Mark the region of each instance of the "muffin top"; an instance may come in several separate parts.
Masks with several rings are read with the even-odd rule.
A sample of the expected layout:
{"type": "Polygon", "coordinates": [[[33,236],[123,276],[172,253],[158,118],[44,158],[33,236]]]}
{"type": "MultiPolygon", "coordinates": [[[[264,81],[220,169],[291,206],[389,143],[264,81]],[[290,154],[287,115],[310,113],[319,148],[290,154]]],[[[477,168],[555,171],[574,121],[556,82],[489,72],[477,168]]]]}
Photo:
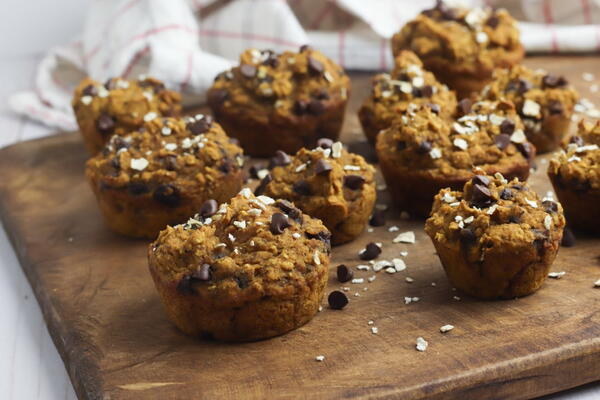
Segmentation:
{"type": "Polygon", "coordinates": [[[520,52],[522,48],[519,38],[519,32],[516,26],[516,22],[505,9],[494,10],[487,8],[477,8],[469,9],[457,7],[452,7],[439,0],[435,8],[424,11],[413,20],[406,24],[392,39],[392,45],[395,52],[401,49],[411,49],[423,59],[438,58],[454,61],[460,63],[477,63],[489,67],[494,66],[496,60],[511,52],[520,52]]]}
{"type": "Polygon", "coordinates": [[[243,150],[230,140],[218,123],[212,122],[211,116],[197,115],[195,117],[175,118],[164,118],[156,117],[147,121],[139,131],[134,131],[122,136],[114,135],[101,152],[87,162],[86,173],[106,188],[128,188],[133,195],[140,195],[154,190],[156,199],[166,203],[177,202],[182,195],[193,194],[204,191],[219,184],[219,180],[229,174],[240,173],[243,165],[243,150]]]}
{"type": "Polygon", "coordinates": [[[381,119],[390,120],[400,113],[406,112],[409,104],[427,104],[438,114],[449,116],[453,113],[456,106],[456,97],[454,92],[449,90],[447,86],[439,82],[432,73],[423,69],[423,64],[417,55],[411,51],[403,50],[395,59],[395,66],[390,75],[386,73],[377,75],[373,78],[371,95],[365,102],[364,107],[373,107],[376,115],[381,119]]]}
{"type": "Polygon", "coordinates": [[[216,307],[221,306],[225,308],[257,300],[266,296],[293,297],[297,291],[313,286],[314,281],[327,269],[329,262],[329,232],[320,221],[304,214],[291,203],[283,200],[275,200],[266,196],[255,196],[246,188],[228,202],[218,206],[214,200],[206,201],[199,213],[184,224],[168,227],[160,233],[156,241],[150,245],[149,254],[150,263],[163,281],[174,282],[179,292],[185,295],[197,295],[216,302],[216,307]]]}
{"type": "Polygon", "coordinates": [[[335,225],[345,219],[353,202],[362,200],[365,189],[375,192],[374,168],[359,155],[347,152],[343,147],[341,142],[332,143],[330,139],[320,139],[318,148],[311,150],[302,147],[293,157],[285,157],[281,154],[275,157],[273,162],[274,166],[268,175],[264,178],[259,187],[267,195],[292,201],[300,208],[307,213],[314,216],[320,216],[325,212],[328,221],[333,221],[335,225]]]}
{"type": "Polygon", "coordinates": [[[141,77],[137,80],[126,80],[119,78],[108,79],[104,85],[90,78],[83,79],[76,89],[72,101],[72,105],[79,120],[87,118],[94,123],[97,130],[108,138],[114,133],[124,134],[133,129],[140,127],[147,120],[157,116],[177,116],[181,111],[181,97],[179,93],[166,89],[162,81],[149,77],[141,77]]]}
{"type": "Polygon", "coordinates": [[[392,126],[379,134],[377,148],[379,155],[395,163],[399,169],[421,170],[425,173],[463,179],[472,175],[471,169],[477,165],[485,170],[503,171],[509,170],[516,165],[528,164],[535,154],[535,149],[527,140],[523,132],[523,126],[512,103],[505,101],[481,101],[473,104],[468,100],[461,100],[458,113],[463,115],[453,122],[444,120],[437,115],[427,106],[414,107],[405,115],[395,121],[392,126]]]}
{"type": "Polygon", "coordinates": [[[600,191],[600,121],[597,121],[593,124],[586,121],[580,121],[577,135],[570,138],[570,142],[566,148],[556,153],[554,157],[550,160],[548,173],[552,175],[560,176],[561,182],[567,183],[578,190],[586,191],[589,190],[600,191]]]}
{"type": "Polygon", "coordinates": [[[509,69],[498,69],[494,71],[494,80],[481,91],[482,98],[491,100],[506,99],[513,102],[526,125],[531,121],[538,121],[552,115],[562,115],[568,117],[572,114],[574,106],[578,100],[578,94],[568,83],[564,77],[550,74],[543,70],[533,70],[521,65],[517,65],[509,69]]]}
{"type": "Polygon", "coordinates": [[[256,113],[273,113],[284,116],[297,115],[310,115],[317,116],[326,111],[327,105],[346,101],[349,95],[350,79],[339,66],[319,52],[307,46],[302,46],[297,53],[287,51],[280,54],[267,50],[247,49],[240,57],[240,65],[218,75],[208,94],[208,101],[212,108],[238,108],[250,116],[256,113]]]}
{"type": "Polygon", "coordinates": [[[466,183],[462,192],[444,188],[435,196],[431,216],[426,222],[425,230],[432,239],[450,246],[459,244],[467,250],[467,256],[470,262],[483,261],[487,251],[493,251],[493,247],[501,244],[506,252],[514,250],[515,254],[525,246],[532,246],[536,249],[543,249],[551,231],[563,230],[565,223],[561,204],[550,200],[540,200],[539,196],[524,182],[515,179],[509,182],[498,172],[494,176],[478,175],[484,171],[475,171],[476,175],[466,183]]]}

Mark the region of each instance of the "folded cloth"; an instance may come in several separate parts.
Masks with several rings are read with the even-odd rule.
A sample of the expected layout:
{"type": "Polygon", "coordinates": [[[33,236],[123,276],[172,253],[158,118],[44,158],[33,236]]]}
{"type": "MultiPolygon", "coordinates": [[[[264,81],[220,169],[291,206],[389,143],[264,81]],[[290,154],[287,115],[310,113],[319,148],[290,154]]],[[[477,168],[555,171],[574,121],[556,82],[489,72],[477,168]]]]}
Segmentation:
{"type": "MultiPolygon", "coordinates": [[[[34,89],[14,94],[8,101],[14,111],[63,130],[75,130],[77,126],[69,103],[75,86],[86,75],[101,80],[116,76],[131,78],[143,73],[162,79],[169,87],[182,91],[185,104],[199,104],[216,74],[232,66],[245,48],[270,48],[277,51],[295,50],[302,44],[311,44],[347,69],[389,70],[393,62],[389,42],[390,37],[404,24],[424,9],[434,6],[435,0],[288,0],[108,0],[91,2],[81,38],[67,45],[50,50],[38,67],[34,89]]],[[[596,0],[463,0],[465,6],[505,7],[519,20],[523,43],[528,52],[594,52],[600,50],[600,25],[593,23],[600,20],[600,2],[596,0]]]]}

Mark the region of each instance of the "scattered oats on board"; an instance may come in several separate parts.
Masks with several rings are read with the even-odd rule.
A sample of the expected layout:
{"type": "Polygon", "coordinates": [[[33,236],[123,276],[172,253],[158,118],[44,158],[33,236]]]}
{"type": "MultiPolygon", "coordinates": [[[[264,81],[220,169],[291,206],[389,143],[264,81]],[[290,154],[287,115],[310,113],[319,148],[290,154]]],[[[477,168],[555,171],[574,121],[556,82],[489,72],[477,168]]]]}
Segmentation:
{"type": "Polygon", "coordinates": [[[594,287],[599,288],[600,288],[600,279],[598,280],[594,283],[594,287]]]}
{"type": "Polygon", "coordinates": [[[594,74],[588,72],[584,72],[582,75],[583,80],[587,81],[589,82],[594,80],[595,78],[594,74]]]}
{"type": "Polygon", "coordinates": [[[371,329],[372,334],[378,334],[378,328],[373,326],[371,329]]]}
{"type": "Polygon", "coordinates": [[[325,356],[323,355],[319,355],[315,357],[315,360],[318,362],[323,362],[325,360],[325,356]]]}
{"type": "Polygon", "coordinates": [[[410,277],[406,277],[405,280],[407,283],[413,283],[414,281],[414,279],[410,277]]]}
{"type": "Polygon", "coordinates": [[[559,279],[563,277],[566,273],[565,271],[561,271],[559,272],[550,272],[548,275],[548,277],[556,279],[559,279]]]}
{"type": "Polygon", "coordinates": [[[453,296],[453,298],[455,301],[459,301],[462,299],[458,296],[453,296]]]}
{"type": "Polygon", "coordinates": [[[370,320],[366,323],[369,325],[373,325],[374,323],[374,321],[372,320],[370,320]]]}
{"type": "Polygon", "coordinates": [[[441,333],[445,333],[450,331],[455,328],[454,327],[453,325],[448,324],[441,327],[440,326],[440,331],[441,333]]]}
{"type": "Polygon", "coordinates": [[[399,231],[399,227],[394,225],[394,226],[389,227],[388,230],[390,232],[395,232],[399,231]]]}
{"type": "Polygon", "coordinates": [[[416,340],[416,349],[421,352],[422,352],[426,351],[428,346],[428,342],[422,337],[418,337],[416,340]]]}
{"type": "Polygon", "coordinates": [[[415,240],[415,235],[413,231],[408,231],[399,234],[393,239],[393,243],[405,243],[414,244],[416,239],[415,240]]]}
{"type": "Polygon", "coordinates": [[[421,299],[418,297],[404,297],[405,304],[407,305],[411,303],[417,302],[421,299]]]}
{"type": "Polygon", "coordinates": [[[355,278],[353,279],[352,279],[351,283],[354,284],[360,284],[364,283],[364,278],[355,278]]]}

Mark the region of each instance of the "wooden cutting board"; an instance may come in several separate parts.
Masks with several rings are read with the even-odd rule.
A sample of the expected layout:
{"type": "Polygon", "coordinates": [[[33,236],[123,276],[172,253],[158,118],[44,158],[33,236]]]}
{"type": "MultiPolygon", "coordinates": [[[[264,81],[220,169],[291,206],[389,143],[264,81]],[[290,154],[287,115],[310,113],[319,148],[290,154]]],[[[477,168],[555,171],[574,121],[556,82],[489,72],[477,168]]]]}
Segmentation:
{"type": "MultiPolygon", "coordinates": [[[[562,280],[548,280],[537,294],[513,301],[479,301],[452,290],[420,221],[389,220],[387,225],[366,233],[350,244],[333,249],[333,264],[359,265],[357,253],[369,241],[383,242],[382,260],[399,256],[400,251],[408,251],[406,271],[392,275],[380,271],[373,283],[349,284],[350,305],[341,312],[325,308],[307,325],[283,336],[255,343],[229,344],[202,341],[182,335],[167,321],[149,275],[146,262],[146,242],[118,237],[106,228],[82,173],[86,155],[77,134],[66,134],[23,143],[0,150],[0,214],[44,314],[48,327],[80,399],[187,399],[242,398],[259,399],[300,398],[421,399],[531,398],[600,379],[600,289],[593,289],[593,282],[600,278],[600,239],[579,237],[575,248],[562,248],[551,271],[566,271],[562,280]],[[387,231],[394,224],[402,231],[415,230],[416,244],[391,244],[396,233],[387,231]],[[421,335],[430,343],[426,352],[415,351],[415,339],[421,335]],[[454,324],[455,329],[443,335],[438,329],[443,325],[454,324]],[[420,297],[418,302],[406,305],[404,297],[420,297]],[[326,356],[323,362],[314,361],[317,354],[326,356]],[[372,334],[371,327],[378,327],[378,334],[372,334]]],[[[600,63],[597,58],[529,58],[527,64],[565,74],[588,97],[590,84],[582,81],[581,72],[598,70],[600,63]]],[[[352,102],[343,137],[348,144],[362,139],[354,112],[368,89],[368,78],[364,75],[356,77],[352,102]]],[[[548,163],[541,157],[531,183],[542,196],[550,188],[544,172],[548,163]]],[[[328,290],[339,288],[333,267],[328,290]]],[[[366,278],[374,273],[358,271],[355,276],[366,278]]],[[[387,197],[381,193],[380,203],[388,203],[387,197]]]]}

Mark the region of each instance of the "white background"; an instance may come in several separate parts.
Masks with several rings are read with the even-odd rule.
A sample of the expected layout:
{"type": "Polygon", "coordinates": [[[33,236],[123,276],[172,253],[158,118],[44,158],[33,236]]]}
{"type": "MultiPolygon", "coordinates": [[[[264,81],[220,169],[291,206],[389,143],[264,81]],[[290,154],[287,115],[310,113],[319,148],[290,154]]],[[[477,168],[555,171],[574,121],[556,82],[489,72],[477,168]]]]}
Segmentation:
{"type": "MultiPolygon", "coordinates": [[[[0,319],[2,323],[0,330],[0,399],[46,399],[51,400],[76,398],[65,369],[53,343],[50,338],[32,291],[22,272],[3,227],[0,231],[0,319]]],[[[73,40],[81,29],[86,8],[91,0],[2,0],[2,13],[0,19],[0,147],[46,135],[52,132],[46,128],[8,111],[7,97],[15,91],[32,87],[36,65],[47,48],[73,40]]],[[[552,396],[547,399],[560,399],[583,400],[600,399],[600,384],[593,384],[582,388],[552,396]]]]}

